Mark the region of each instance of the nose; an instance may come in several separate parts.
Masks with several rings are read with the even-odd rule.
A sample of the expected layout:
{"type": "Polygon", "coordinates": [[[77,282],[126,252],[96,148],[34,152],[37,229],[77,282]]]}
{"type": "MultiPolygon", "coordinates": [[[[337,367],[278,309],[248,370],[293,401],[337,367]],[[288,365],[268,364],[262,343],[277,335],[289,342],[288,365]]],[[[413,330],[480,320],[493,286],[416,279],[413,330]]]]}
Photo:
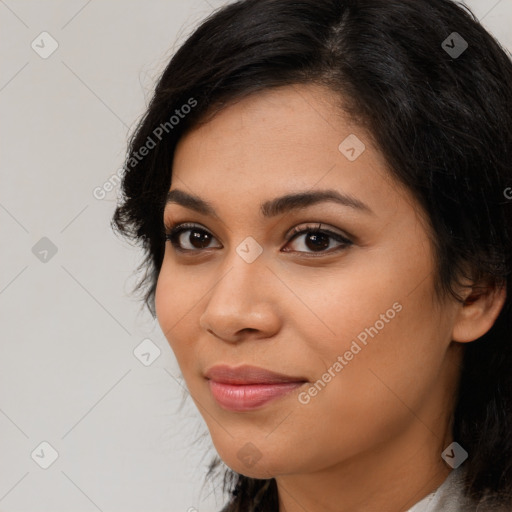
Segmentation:
{"type": "Polygon", "coordinates": [[[281,325],[280,310],[277,300],[279,282],[262,261],[247,263],[236,255],[233,263],[213,287],[199,321],[201,328],[220,339],[233,343],[238,342],[248,337],[255,338],[265,338],[270,337],[277,333],[281,325]]]}

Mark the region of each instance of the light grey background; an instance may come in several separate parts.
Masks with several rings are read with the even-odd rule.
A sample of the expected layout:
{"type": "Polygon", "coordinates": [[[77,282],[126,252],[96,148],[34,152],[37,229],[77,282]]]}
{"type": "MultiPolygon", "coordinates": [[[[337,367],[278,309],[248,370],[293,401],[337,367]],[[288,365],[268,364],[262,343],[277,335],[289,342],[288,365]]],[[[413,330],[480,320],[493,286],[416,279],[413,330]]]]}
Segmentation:
{"type": "MultiPolygon", "coordinates": [[[[95,512],[219,511],[225,500],[219,489],[203,485],[207,465],[214,453],[204,422],[189,398],[179,411],[184,390],[175,359],[157,324],[129,292],[134,282],[133,274],[141,253],[113,235],[109,222],[115,206],[118,186],[98,200],[93,191],[115,182],[115,174],[123,163],[127,137],[144,111],[154,83],[174,50],[204,16],[225,2],[213,0],[46,0],[0,0],[0,153],[1,157],[0,200],[1,255],[0,276],[0,512],[95,512]],[[43,32],[47,31],[59,46],[48,58],[42,58],[31,46],[44,55],[54,43],[43,32]],[[51,462],[52,450],[41,442],[48,442],[59,455],[46,470],[40,466],[51,462]],[[147,338],[140,352],[147,354],[138,359],[133,351],[147,338]],[[54,256],[48,242],[38,242],[46,236],[57,250],[54,256]]],[[[512,51],[512,0],[474,0],[467,2],[486,27],[512,51]]]]}

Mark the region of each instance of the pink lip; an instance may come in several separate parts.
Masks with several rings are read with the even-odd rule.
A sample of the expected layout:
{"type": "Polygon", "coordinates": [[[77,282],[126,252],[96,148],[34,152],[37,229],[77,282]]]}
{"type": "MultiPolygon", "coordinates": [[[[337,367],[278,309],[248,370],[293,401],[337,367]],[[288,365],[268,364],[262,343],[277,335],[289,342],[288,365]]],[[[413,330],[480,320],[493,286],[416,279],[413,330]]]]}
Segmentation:
{"type": "Polygon", "coordinates": [[[303,383],[298,382],[267,384],[233,385],[208,380],[211,393],[220,406],[228,410],[238,412],[247,411],[258,408],[275,399],[282,396],[303,385],[303,383]]]}
{"type": "Polygon", "coordinates": [[[306,378],[288,376],[260,368],[246,365],[235,368],[222,365],[212,367],[205,373],[211,393],[220,406],[230,411],[241,412],[258,408],[273,400],[283,396],[307,382],[306,378]]]}

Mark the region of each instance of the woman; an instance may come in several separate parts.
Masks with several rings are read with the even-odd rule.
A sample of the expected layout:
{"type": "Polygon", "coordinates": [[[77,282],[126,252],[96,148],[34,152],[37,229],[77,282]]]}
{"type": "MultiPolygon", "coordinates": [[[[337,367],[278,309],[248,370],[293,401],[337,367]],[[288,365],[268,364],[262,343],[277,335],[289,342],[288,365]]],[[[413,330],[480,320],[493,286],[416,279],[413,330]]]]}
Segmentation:
{"type": "MultiPolygon", "coordinates": [[[[205,419],[218,455],[227,466],[224,484],[233,494],[224,511],[371,511],[410,512],[512,510],[512,314],[511,303],[512,201],[507,193],[512,183],[512,65],[506,53],[466,9],[448,0],[243,0],[222,8],[202,23],[175,54],[160,79],[151,102],[130,143],[123,184],[124,197],[113,219],[119,231],[141,242],[146,253],[144,287],[148,303],[175,353],[192,398],[205,419]]],[[[221,464],[218,458],[210,467],[212,475],[221,464]]]]}

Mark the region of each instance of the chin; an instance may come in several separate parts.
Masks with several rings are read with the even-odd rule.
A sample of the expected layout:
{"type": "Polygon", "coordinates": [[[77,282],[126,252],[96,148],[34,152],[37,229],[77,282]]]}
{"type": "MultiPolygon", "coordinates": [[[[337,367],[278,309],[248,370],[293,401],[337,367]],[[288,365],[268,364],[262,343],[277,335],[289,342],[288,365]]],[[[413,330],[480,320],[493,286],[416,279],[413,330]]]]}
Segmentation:
{"type": "MultiPolygon", "coordinates": [[[[223,461],[230,469],[247,477],[258,479],[267,479],[275,477],[277,474],[281,474],[285,468],[280,467],[276,467],[276,461],[265,456],[264,451],[257,448],[250,442],[242,443],[240,447],[233,452],[234,445],[239,443],[232,443],[232,446],[226,447],[226,450],[218,449],[216,450],[223,461]]],[[[281,459],[286,461],[286,456],[281,459]]]]}
{"type": "Polygon", "coordinates": [[[235,459],[236,460],[230,460],[232,464],[225,461],[224,462],[229,468],[237,473],[241,474],[247,477],[257,479],[268,479],[273,478],[280,473],[273,471],[267,467],[264,467],[262,461],[256,463],[252,466],[247,465],[235,459]]]}

